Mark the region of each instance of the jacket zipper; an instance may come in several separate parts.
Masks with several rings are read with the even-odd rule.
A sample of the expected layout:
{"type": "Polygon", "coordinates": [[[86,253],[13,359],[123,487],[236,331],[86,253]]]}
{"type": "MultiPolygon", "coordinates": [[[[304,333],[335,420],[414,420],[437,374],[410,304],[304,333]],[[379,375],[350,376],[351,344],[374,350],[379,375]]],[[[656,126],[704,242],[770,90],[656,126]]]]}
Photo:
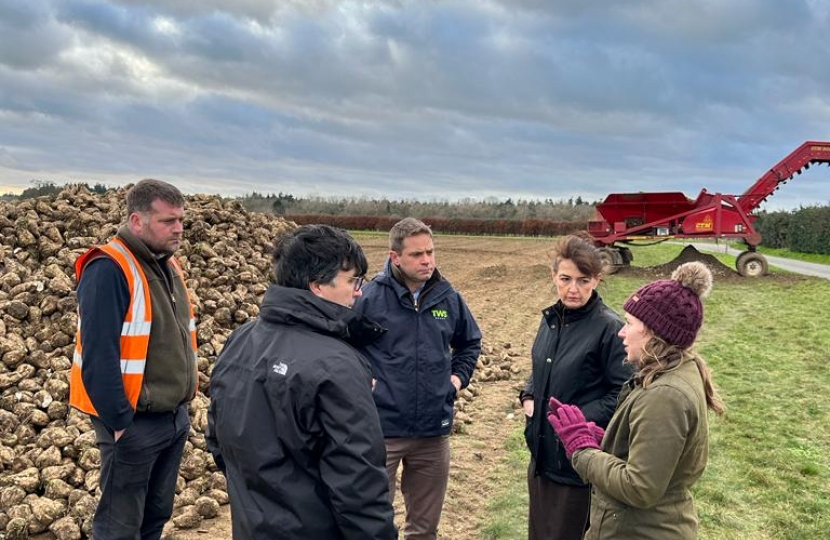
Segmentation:
{"type": "Polygon", "coordinates": [[[188,361],[187,356],[188,342],[190,338],[189,333],[189,328],[184,332],[178,323],[177,310],[177,302],[175,296],[175,282],[171,281],[174,279],[179,279],[178,272],[173,268],[168,260],[166,263],[169,273],[165,273],[165,269],[159,264],[165,286],[169,295],[173,311],[174,319],[182,337],[183,341],[185,364],[185,371],[188,381],[185,393],[185,399],[191,395],[191,381],[195,380],[191,375],[191,365],[195,368],[195,364],[188,361]]]}
{"type": "MultiPolygon", "coordinates": [[[[415,370],[415,413],[413,416],[413,422],[410,426],[410,435],[414,434],[415,430],[415,425],[419,416],[419,365],[418,342],[418,336],[420,321],[418,300],[413,296],[413,305],[415,313],[415,363],[416,361],[415,370]]],[[[424,290],[420,292],[423,294],[424,290]]]]}

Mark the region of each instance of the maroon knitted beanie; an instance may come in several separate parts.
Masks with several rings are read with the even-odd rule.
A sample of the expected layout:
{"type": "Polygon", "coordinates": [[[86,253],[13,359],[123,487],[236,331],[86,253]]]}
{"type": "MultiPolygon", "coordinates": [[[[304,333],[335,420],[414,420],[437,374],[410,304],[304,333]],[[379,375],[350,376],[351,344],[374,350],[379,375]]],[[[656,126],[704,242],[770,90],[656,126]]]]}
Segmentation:
{"type": "Polygon", "coordinates": [[[629,297],[624,306],[624,310],[641,321],[658,336],[668,343],[683,349],[690,347],[694,341],[703,321],[703,307],[700,299],[707,295],[712,285],[712,272],[701,262],[690,262],[679,266],[673,273],[670,279],[658,280],[642,287],[629,297]]]}

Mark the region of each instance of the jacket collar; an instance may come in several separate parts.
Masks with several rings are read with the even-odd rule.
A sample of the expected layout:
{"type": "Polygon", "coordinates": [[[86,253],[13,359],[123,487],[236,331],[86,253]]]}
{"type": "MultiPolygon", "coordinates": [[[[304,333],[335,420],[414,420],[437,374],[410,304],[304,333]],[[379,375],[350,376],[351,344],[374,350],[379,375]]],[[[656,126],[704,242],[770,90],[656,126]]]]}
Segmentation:
{"type": "Polygon", "coordinates": [[[118,230],[116,236],[126,243],[132,253],[137,257],[148,263],[153,264],[157,262],[163,266],[168,261],[172,254],[159,255],[152,252],[149,248],[141,239],[134,235],[127,225],[122,225],[118,230]]]}
{"type": "MultiPolygon", "coordinates": [[[[391,263],[391,259],[387,259],[384,266],[384,270],[380,271],[374,278],[379,283],[390,287],[395,291],[399,299],[408,298],[412,301],[412,294],[408,287],[405,285],[399,268],[391,263]]],[[[420,299],[419,304],[423,305],[428,297],[431,299],[437,298],[439,294],[449,290],[451,286],[448,280],[447,281],[436,267],[431,277],[425,284],[420,294],[420,299]]]]}
{"type": "Polygon", "coordinates": [[[578,308],[574,309],[567,308],[560,300],[555,304],[543,310],[543,314],[549,325],[555,322],[572,322],[587,317],[602,304],[602,300],[595,289],[586,304],[578,308]]]}
{"type": "Polygon", "coordinates": [[[361,313],[318,297],[308,290],[271,285],[265,294],[261,308],[260,317],[269,322],[294,326],[304,326],[316,332],[339,338],[356,347],[363,347],[379,339],[387,330],[361,313]]]}

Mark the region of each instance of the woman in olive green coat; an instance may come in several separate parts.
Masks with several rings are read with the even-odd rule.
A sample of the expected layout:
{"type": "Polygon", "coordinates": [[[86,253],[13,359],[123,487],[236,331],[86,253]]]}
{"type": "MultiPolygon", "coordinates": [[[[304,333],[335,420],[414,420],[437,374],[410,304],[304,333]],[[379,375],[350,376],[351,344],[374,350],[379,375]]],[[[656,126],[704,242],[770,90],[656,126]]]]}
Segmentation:
{"type": "Polygon", "coordinates": [[[690,488],[702,475],[708,461],[708,430],[707,407],[719,414],[725,410],[711,381],[710,371],[704,360],[690,350],[703,320],[703,308],[700,300],[711,288],[712,274],[702,263],[688,263],[679,267],[669,280],[660,280],[644,286],[631,296],[624,305],[626,324],[619,334],[626,349],[627,359],[639,370],[620,393],[617,409],[603,437],[598,428],[587,422],[579,408],[550,399],[548,419],[561,439],[575,469],[583,479],[593,485],[589,527],[584,540],[626,539],[649,540],[688,540],[696,538],[698,523],[690,488]]]}

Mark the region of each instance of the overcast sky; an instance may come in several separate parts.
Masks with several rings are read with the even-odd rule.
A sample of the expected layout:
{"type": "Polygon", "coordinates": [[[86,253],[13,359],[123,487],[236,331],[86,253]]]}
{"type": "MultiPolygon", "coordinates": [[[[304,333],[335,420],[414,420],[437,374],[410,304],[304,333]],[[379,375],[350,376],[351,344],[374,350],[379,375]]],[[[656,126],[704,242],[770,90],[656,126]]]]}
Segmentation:
{"type": "MultiPolygon", "coordinates": [[[[830,2],[826,0],[449,0],[336,2],[324,0],[121,0],[0,0],[0,192],[28,187],[31,180],[100,182],[115,186],[150,176],[171,181],[187,193],[245,194],[250,192],[456,200],[465,197],[598,199],[613,191],[681,191],[694,198],[701,189],[739,195],[776,162],[806,140],[830,140],[830,2]]],[[[830,168],[823,166],[808,171],[776,193],[765,208],[793,208],[803,204],[830,204],[830,168]]]]}

